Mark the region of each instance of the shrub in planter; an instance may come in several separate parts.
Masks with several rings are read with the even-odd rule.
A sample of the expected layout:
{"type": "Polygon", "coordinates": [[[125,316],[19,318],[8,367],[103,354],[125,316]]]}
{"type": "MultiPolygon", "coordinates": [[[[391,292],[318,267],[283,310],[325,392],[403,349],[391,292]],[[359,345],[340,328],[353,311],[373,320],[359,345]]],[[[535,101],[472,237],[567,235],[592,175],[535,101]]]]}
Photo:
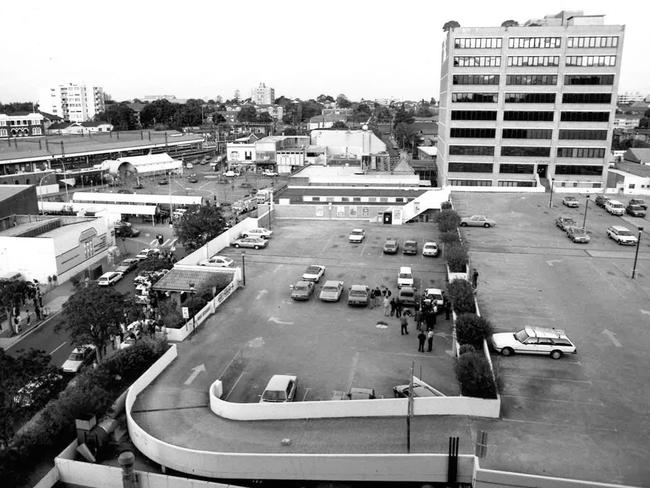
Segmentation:
{"type": "Polygon", "coordinates": [[[445,247],[445,256],[449,267],[451,272],[465,272],[468,262],[468,255],[467,250],[464,246],[459,243],[453,243],[450,245],[445,247]]]}
{"type": "Polygon", "coordinates": [[[460,218],[458,214],[453,210],[449,209],[445,209],[440,212],[437,217],[438,227],[440,232],[446,232],[457,229],[460,223],[460,218]]]}
{"type": "Polygon", "coordinates": [[[456,331],[457,339],[460,344],[467,344],[473,346],[476,350],[481,350],[483,339],[487,339],[493,332],[492,324],[488,320],[473,313],[466,313],[458,316],[456,323],[456,331]]]}
{"type": "Polygon", "coordinates": [[[469,353],[473,353],[476,351],[474,347],[475,346],[473,346],[469,344],[461,344],[459,347],[459,355],[461,355],[469,353]]]}
{"type": "Polygon", "coordinates": [[[446,245],[450,245],[454,243],[458,243],[460,242],[460,238],[458,232],[455,230],[451,231],[449,231],[441,233],[439,237],[439,240],[446,245]]]}
{"type": "Polygon", "coordinates": [[[475,313],[476,311],[474,297],[474,291],[470,283],[466,280],[461,279],[457,279],[450,282],[447,288],[448,295],[452,303],[453,309],[457,314],[470,313],[475,313]]]}
{"type": "Polygon", "coordinates": [[[452,209],[452,205],[451,202],[447,201],[445,201],[441,203],[441,210],[448,210],[452,209]]]}
{"type": "Polygon", "coordinates": [[[458,359],[456,365],[456,372],[457,378],[461,386],[461,395],[482,398],[496,398],[496,394],[497,390],[488,361],[482,353],[475,352],[461,355],[458,359]]]}

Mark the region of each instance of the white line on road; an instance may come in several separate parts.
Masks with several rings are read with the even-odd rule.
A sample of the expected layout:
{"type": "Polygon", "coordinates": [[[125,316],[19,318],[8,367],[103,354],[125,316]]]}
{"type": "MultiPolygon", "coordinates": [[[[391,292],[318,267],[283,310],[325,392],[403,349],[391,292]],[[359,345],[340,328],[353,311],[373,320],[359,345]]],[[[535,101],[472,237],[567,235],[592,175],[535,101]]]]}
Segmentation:
{"type": "Polygon", "coordinates": [[[591,380],[570,379],[554,377],[536,376],[525,375],[506,373],[501,372],[499,376],[506,377],[517,377],[529,379],[542,380],[557,381],[562,382],[566,382],[585,383],[591,385],[593,384],[591,380]]]}
{"type": "Polygon", "coordinates": [[[617,347],[622,347],[622,345],[616,338],[616,334],[608,329],[604,329],[601,333],[607,336],[608,336],[612,343],[617,347]]]}
{"type": "Polygon", "coordinates": [[[359,359],[359,353],[360,352],[356,351],[352,359],[352,364],[350,370],[350,372],[346,386],[346,391],[350,391],[354,378],[359,359]]]}
{"type": "Polygon", "coordinates": [[[311,390],[311,388],[307,388],[305,391],[305,392],[301,401],[306,401],[306,399],[308,396],[311,390]]]}
{"type": "Polygon", "coordinates": [[[546,397],[537,397],[521,395],[507,394],[500,395],[505,398],[519,398],[523,399],[532,400],[536,402],[551,402],[567,404],[573,404],[588,405],[604,407],[606,405],[600,401],[585,401],[575,400],[553,399],[546,397]]]}
{"type": "Polygon", "coordinates": [[[157,239],[152,239],[154,240],[150,241],[149,245],[151,246],[155,246],[157,243],[158,242],[157,239]]]}
{"type": "Polygon", "coordinates": [[[66,341],[65,341],[57,347],[48,354],[51,355],[53,354],[61,348],[68,342],[66,341]]]}
{"type": "Polygon", "coordinates": [[[640,309],[641,313],[645,315],[650,315],[650,311],[648,310],[640,309]]]}
{"type": "Polygon", "coordinates": [[[227,401],[230,395],[234,390],[240,380],[245,373],[246,372],[242,372],[234,383],[232,387],[228,392],[224,399],[226,401],[227,401]]]}
{"type": "MultiPolygon", "coordinates": [[[[506,417],[502,417],[501,420],[511,422],[522,423],[526,423],[555,426],[563,428],[571,428],[576,427],[569,423],[565,423],[549,422],[533,420],[526,420],[510,418],[506,417]]],[[[614,428],[608,428],[589,426],[588,429],[592,430],[596,430],[610,432],[618,432],[618,430],[614,428]]]]}

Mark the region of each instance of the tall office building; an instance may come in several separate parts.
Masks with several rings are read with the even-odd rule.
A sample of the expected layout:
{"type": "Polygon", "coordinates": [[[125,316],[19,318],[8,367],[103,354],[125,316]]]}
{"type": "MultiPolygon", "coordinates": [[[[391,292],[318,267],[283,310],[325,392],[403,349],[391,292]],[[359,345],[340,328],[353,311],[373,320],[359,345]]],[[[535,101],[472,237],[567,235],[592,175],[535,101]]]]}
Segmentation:
{"type": "Polygon", "coordinates": [[[273,88],[267,87],[264,83],[260,83],[258,87],[252,89],[251,94],[251,98],[253,102],[258,105],[272,105],[275,100],[275,92],[273,88]]]}
{"type": "Polygon", "coordinates": [[[103,88],[89,85],[80,85],[69,83],[47,88],[40,93],[39,100],[39,108],[43,111],[60,117],[67,121],[76,122],[82,122],[92,120],[95,115],[105,110],[105,101],[103,88]]]}
{"type": "Polygon", "coordinates": [[[564,11],[559,14],[526,22],[525,26],[452,28],[447,31],[442,50],[438,152],[438,184],[464,190],[511,189],[541,185],[583,191],[604,188],[615,112],[625,26],[604,24],[604,16],[564,11]]]}

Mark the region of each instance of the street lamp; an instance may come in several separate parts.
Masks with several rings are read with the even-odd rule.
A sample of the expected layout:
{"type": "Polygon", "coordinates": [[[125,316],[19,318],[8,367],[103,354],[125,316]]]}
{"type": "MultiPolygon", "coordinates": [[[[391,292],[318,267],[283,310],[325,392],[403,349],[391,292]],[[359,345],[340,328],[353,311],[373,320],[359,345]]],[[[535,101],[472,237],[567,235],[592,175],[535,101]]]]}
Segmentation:
{"type": "Polygon", "coordinates": [[[554,182],[554,177],[551,178],[550,196],[549,204],[549,208],[552,207],[553,192],[554,182]]]}
{"type": "Polygon", "coordinates": [[[244,287],[246,283],[245,278],[245,251],[242,251],[241,255],[242,261],[242,284],[244,287]]]}
{"type": "Polygon", "coordinates": [[[194,296],[196,292],[195,285],[194,283],[189,283],[189,291],[191,296],[190,305],[190,313],[192,313],[192,333],[194,332],[195,328],[195,315],[192,310],[194,301],[194,296]]]}
{"type": "Polygon", "coordinates": [[[586,220],[587,216],[588,206],[590,200],[590,196],[588,193],[586,196],[585,207],[585,209],[583,221],[583,228],[586,232],[586,220]]]}
{"type": "Polygon", "coordinates": [[[639,250],[641,237],[643,229],[643,227],[638,227],[637,245],[636,246],[635,256],[631,278],[634,279],[635,275],[638,257],[639,250]]]}

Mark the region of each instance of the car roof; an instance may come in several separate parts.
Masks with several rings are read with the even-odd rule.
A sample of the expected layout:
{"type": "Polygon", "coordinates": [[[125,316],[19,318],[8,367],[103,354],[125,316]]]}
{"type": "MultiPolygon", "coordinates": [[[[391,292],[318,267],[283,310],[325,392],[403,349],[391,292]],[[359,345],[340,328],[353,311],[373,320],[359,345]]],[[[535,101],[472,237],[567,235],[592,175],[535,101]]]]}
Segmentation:
{"type": "Polygon", "coordinates": [[[337,286],[341,283],[340,282],[339,280],[329,280],[325,282],[323,286],[325,287],[328,286],[337,286]]]}
{"type": "Polygon", "coordinates": [[[368,286],[364,285],[352,285],[350,289],[352,290],[359,291],[366,291],[368,290],[368,286]]]}
{"type": "Polygon", "coordinates": [[[405,266],[403,266],[399,268],[399,272],[402,273],[411,273],[411,267],[405,266]]]}
{"type": "Polygon", "coordinates": [[[274,390],[281,390],[285,389],[290,381],[296,381],[296,375],[274,375],[269,381],[266,387],[267,390],[271,389],[274,390]]]}
{"type": "Polygon", "coordinates": [[[564,330],[552,328],[539,327],[525,326],[526,333],[530,336],[538,337],[555,338],[563,338],[568,339],[564,330]]]}
{"type": "Polygon", "coordinates": [[[629,229],[625,228],[627,227],[616,225],[610,226],[611,229],[614,229],[618,231],[622,231],[622,230],[630,232],[629,231],[629,229]]]}
{"type": "Polygon", "coordinates": [[[442,291],[441,289],[433,288],[427,288],[425,291],[426,294],[430,294],[428,293],[434,294],[438,294],[442,295],[442,291]]]}
{"type": "Polygon", "coordinates": [[[424,243],[424,246],[437,246],[437,243],[434,241],[428,241],[424,243]]]}

